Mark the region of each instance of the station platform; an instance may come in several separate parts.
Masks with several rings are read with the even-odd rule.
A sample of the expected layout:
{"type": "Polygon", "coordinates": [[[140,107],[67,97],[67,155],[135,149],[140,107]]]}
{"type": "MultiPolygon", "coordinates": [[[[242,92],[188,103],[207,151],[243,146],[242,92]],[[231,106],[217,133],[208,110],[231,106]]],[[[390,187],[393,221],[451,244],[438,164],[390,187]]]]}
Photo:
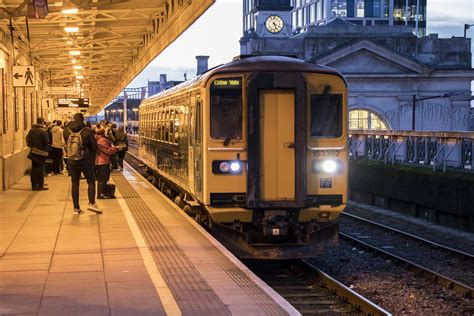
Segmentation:
{"type": "Polygon", "coordinates": [[[31,191],[29,177],[25,176],[12,188],[0,194],[0,315],[232,315],[297,315],[297,311],[280,296],[260,280],[201,227],[131,168],[126,167],[124,171],[112,173],[111,181],[117,185],[117,199],[96,201],[104,213],[100,215],[87,211],[86,182],[81,180],[81,206],[85,214],[73,215],[70,178],[64,174],[45,178],[50,189],[46,191],[31,191]]]}

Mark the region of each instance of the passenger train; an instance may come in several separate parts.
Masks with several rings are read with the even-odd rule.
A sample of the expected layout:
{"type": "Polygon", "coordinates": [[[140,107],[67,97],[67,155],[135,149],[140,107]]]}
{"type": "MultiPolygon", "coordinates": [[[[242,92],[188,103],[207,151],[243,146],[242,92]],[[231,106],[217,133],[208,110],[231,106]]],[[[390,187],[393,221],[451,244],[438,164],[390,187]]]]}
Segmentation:
{"type": "Polygon", "coordinates": [[[197,77],[143,101],[139,109],[140,124],[139,155],[156,184],[167,193],[176,197],[175,201],[202,224],[206,225],[212,234],[229,249],[241,258],[280,259],[313,257],[337,241],[338,217],[345,207],[348,199],[348,150],[347,145],[348,93],[345,78],[336,70],[290,57],[274,56],[246,56],[212,69],[197,77]]]}

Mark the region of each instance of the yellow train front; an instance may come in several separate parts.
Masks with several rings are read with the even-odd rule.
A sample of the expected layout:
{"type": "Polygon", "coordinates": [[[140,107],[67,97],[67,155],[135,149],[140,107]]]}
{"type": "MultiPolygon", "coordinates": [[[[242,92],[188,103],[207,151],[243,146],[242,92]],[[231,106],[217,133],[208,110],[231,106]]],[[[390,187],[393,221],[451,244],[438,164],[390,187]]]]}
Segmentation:
{"type": "Polygon", "coordinates": [[[342,75],[335,70],[288,57],[260,56],[239,59],[211,70],[197,78],[145,100],[140,107],[140,155],[160,187],[170,194],[178,195],[177,202],[189,212],[196,211],[196,220],[207,225],[212,233],[235,254],[243,258],[282,259],[314,257],[337,240],[338,218],[347,203],[348,156],[347,151],[347,85],[342,75]]]}

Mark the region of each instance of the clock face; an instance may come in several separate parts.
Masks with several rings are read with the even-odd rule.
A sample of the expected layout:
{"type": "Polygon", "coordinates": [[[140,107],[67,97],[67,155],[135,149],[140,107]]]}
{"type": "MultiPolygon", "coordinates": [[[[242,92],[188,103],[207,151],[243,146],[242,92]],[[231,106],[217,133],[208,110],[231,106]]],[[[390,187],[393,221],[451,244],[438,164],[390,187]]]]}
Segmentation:
{"type": "Polygon", "coordinates": [[[284,23],[283,19],[280,16],[274,15],[268,17],[265,23],[265,25],[268,31],[272,33],[278,33],[283,29],[284,23]]]}

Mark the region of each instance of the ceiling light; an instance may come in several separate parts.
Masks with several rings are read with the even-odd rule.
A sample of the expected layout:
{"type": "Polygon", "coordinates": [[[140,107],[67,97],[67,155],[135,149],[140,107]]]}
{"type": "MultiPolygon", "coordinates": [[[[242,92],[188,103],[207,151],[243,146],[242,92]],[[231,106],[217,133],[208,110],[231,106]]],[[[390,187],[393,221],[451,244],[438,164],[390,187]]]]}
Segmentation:
{"type": "Polygon", "coordinates": [[[75,65],[74,67],[73,65],[73,69],[79,70],[77,69],[83,69],[83,66],[79,65],[75,65]]]}
{"type": "Polygon", "coordinates": [[[66,42],[68,45],[72,45],[73,43],[73,41],[68,41],[66,42]]]}
{"type": "Polygon", "coordinates": [[[73,56],[77,56],[81,54],[80,51],[76,51],[78,50],[74,51],[69,51],[69,54],[73,56]]]}
{"type": "Polygon", "coordinates": [[[76,79],[84,79],[84,76],[80,75],[76,75],[76,79]]]}
{"type": "Polygon", "coordinates": [[[77,14],[79,10],[78,8],[72,8],[68,9],[62,10],[62,13],[65,14],[77,14]]]}
{"type": "Polygon", "coordinates": [[[77,75],[80,73],[78,71],[74,71],[74,74],[77,75]]]}
{"type": "Polygon", "coordinates": [[[76,59],[72,59],[72,63],[75,64],[77,62],[76,59]]]}
{"type": "Polygon", "coordinates": [[[79,31],[79,27],[64,27],[64,30],[68,33],[77,33],[79,31]]]}

